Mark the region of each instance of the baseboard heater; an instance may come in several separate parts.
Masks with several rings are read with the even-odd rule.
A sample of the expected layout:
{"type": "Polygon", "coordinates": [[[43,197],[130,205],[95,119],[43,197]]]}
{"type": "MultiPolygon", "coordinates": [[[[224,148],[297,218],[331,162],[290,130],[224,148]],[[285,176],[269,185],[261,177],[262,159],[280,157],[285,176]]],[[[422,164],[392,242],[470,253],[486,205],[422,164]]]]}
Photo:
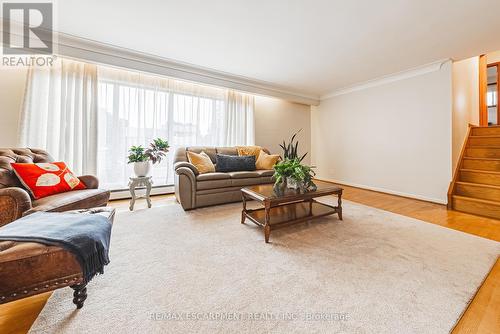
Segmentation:
{"type": "MultiPolygon", "coordinates": [[[[164,185],[160,186],[153,186],[151,191],[151,195],[156,195],[173,194],[174,192],[174,185],[164,185]]],[[[130,199],[131,197],[130,191],[127,189],[118,189],[114,190],[111,190],[110,200],[126,199],[130,199]]],[[[146,189],[143,187],[139,188],[136,188],[136,192],[137,196],[141,196],[141,195],[145,194],[146,189]]]]}

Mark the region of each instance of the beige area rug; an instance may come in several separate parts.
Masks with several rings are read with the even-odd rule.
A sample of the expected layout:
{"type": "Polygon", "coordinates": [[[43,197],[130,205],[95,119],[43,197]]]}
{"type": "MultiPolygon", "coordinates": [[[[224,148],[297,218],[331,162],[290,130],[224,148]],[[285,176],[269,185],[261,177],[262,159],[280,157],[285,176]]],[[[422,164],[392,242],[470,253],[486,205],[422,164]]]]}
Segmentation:
{"type": "Polygon", "coordinates": [[[262,231],[250,222],[240,225],[241,204],[237,203],[184,212],[173,199],[167,199],[163,205],[131,212],[121,211],[116,215],[111,246],[111,262],[104,275],[93,280],[88,287],[89,296],[83,309],[76,311],[72,302],[72,289],[66,288],[55,292],[32,327],[31,333],[346,333],[448,333],[456,323],[493,265],[500,251],[499,243],[391,213],[349,202],[344,202],[344,222],[333,216],[271,232],[271,244],[264,244],[262,231]]]}

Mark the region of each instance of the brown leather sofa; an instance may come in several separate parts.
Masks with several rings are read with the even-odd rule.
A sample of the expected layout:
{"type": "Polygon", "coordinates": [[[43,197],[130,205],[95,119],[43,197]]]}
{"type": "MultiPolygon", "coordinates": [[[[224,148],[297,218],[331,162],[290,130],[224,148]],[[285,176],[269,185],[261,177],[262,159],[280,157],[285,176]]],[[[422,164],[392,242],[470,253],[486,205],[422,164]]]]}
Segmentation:
{"type": "Polygon", "coordinates": [[[54,162],[53,158],[46,151],[38,149],[21,148],[17,149],[0,149],[0,227],[27,214],[37,211],[59,212],[80,209],[86,209],[96,207],[106,206],[110,195],[109,191],[98,188],[98,179],[94,176],[90,175],[80,176],[79,179],[85,184],[88,189],[82,190],[78,190],[57,194],[36,200],[32,200],[28,193],[19,181],[12,169],[10,163],[16,162],[21,163],[37,163],[54,162]]]}
{"type": "MultiPolygon", "coordinates": [[[[177,200],[182,206],[184,210],[188,210],[200,207],[233,202],[241,201],[242,197],[241,192],[241,188],[248,186],[269,183],[273,183],[274,170],[266,170],[246,171],[223,173],[218,172],[212,173],[200,174],[194,165],[189,163],[186,151],[198,153],[204,151],[211,159],[214,164],[216,163],[216,154],[238,155],[236,147],[184,147],[176,150],[174,158],[174,166],[175,174],[174,178],[175,194],[177,200]]],[[[263,148],[264,151],[269,154],[268,150],[263,148]]]]}

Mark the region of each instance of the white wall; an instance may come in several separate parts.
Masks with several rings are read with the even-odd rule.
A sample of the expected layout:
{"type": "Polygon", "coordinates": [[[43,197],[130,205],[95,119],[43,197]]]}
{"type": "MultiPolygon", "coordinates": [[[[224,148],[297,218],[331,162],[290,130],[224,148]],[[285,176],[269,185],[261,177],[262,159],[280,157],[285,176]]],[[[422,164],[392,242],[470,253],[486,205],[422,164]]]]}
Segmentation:
{"type": "Polygon", "coordinates": [[[282,154],[282,149],[278,146],[284,139],[288,142],[291,136],[298,130],[302,129],[298,136],[299,144],[299,152],[304,153],[309,152],[304,161],[306,164],[310,164],[311,146],[311,107],[307,105],[293,103],[278,99],[269,97],[257,96],[255,100],[255,137],[256,145],[268,148],[273,154],[282,154]]]}
{"type": "Polygon", "coordinates": [[[27,70],[25,69],[13,69],[2,67],[0,67],[0,99],[1,103],[0,112],[0,147],[5,148],[17,147],[18,130],[19,116],[26,82],[27,70]]]}
{"type": "Polygon", "coordinates": [[[500,51],[495,51],[497,52],[493,52],[486,54],[487,64],[490,64],[500,62],[500,51]]]}
{"type": "Polygon", "coordinates": [[[446,203],[447,188],[451,179],[451,93],[451,65],[449,61],[438,70],[393,82],[371,87],[322,100],[320,105],[312,108],[312,164],[317,166],[317,173],[319,178],[386,192],[424,199],[441,203],[446,203]]]}
{"type": "Polygon", "coordinates": [[[468,124],[479,125],[479,57],[474,57],[453,63],[452,68],[453,79],[452,82],[453,95],[452,128],[452,171],[454,171],[468,130],[468,124]]]}

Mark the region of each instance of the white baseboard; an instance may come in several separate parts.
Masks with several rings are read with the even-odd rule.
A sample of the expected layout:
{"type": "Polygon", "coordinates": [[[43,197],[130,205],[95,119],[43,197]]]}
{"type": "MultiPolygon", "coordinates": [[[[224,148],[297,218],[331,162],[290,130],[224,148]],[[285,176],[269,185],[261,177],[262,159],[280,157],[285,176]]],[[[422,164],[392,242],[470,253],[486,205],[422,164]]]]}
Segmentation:
{"type": "Polygon", "coordinates": [[[426,201],[444,205],[448,204],[446,200],[444,201],[440,199],[424,196],[413,194],[401,192],[383,188],[369,186],[340,180],[336,180],[319,176],[314,177],[319,180],[324,180],[324,181],[336,183],[348,186],[370,190],[390,194],[405,197],[426,201]]]}
{"type": "MultiPolygon", "coordinates": [[[[394,195],[422,200],[435,203],[447,205],[447,202],[442,200],[430,197],[401,192],[383,188],[364,185],[350,182],[317,176],[315,178],[319,180],[336,183],[348,186],[370,190],[394,195]]],[[[156,187],[152,189],[151,194],[152,195],[170,194],[174,193],[174,186],[164,186],[160,187],[156,187]]],[[[110,198],[112,200],[123,199],[127,199],[131,198],[129,190],[112,191],[110,198]]],[[[145,190],[137,190],[142,194],[145,190]]]]}
{"type": "MultiPolygon", "coordinates": [[[[152,188],[151,192],[151,196],[152,195],[171,194],[174,193],[174,186],[172,185],[170,186],[164,186],[156,187],[152,188]]],[[[112,191],[111,193],[110,200],[125,199],[130,199],[131,195],[129,190],[121,190],[117,191],[112,191]]],[[[141,195],[145,193],[145,188],[137,188],[136,191],[137,195],[141,195]]]]}

